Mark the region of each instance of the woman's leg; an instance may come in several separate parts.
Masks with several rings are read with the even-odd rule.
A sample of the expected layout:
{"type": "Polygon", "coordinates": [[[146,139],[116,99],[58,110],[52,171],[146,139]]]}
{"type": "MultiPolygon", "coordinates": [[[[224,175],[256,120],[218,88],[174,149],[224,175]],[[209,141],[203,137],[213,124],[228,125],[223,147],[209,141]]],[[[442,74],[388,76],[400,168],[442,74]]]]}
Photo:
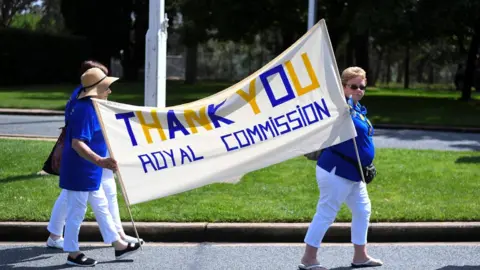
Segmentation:
{"type": "Polygon", "coordinates": [[[108,208],[108,203],[104,191],[100,189],[96,191],[90,192],[88,200],[91,206],[104,239],[104,242],[108,244],[112,243],[115,249],[115,255],[117,259],[123,258],[131,254],[136,251],[140,248],[140,244],[133,244],[127,243],[121,239],[117,231],[111,215],[108,208]]]}
{"type": "Polygon", "coordinates": [[[117,231],[120,235],[124,234],[123,229],[121,222],[118,204],[117,193],[117,187],[115,181],[114,176],[112,171],[107,169],[103,169],[102,176],[102,180],[101,184],[107,200],[108,202],[108,208],[111,215],[115,224],[117,231]]]}
{"type": "Polygon", "coordinates": [[[368,193],[366,185],[363,181],[358,183],[355,183],[349,195],[346,200],[346,203],[350,209],[352,213],[351,240],[354,246],[354,252],[353,263],[363,263],[371,259],[368,255],[366,247],[367,241],[367,236],[369,223],[371,212],[371,204],[368,193]]]}
{"type": "Polygon", "coordinates": [[[317,253],[319,247],[327,230],[334,221],[337,214],[342,204],[347,196],[350,192],[351,185],[350,181],[341,178],[335,175],[335,169],[330,173],[317,166],[316,172],[317,180],[320,192],[320,197],[317,205],[317,209],[306,235],[304,241],[306,244],[306,249],[301,261],[306,266],[316,264],[318,264],[317,253]]]}
{"type": "Polygon", "coordinates": [[[51,215],[47,229],[50,233],[50,238],[54,241],[62,239],[65,222],[67,214],[67,191],[62,189],[56,201],[52,210],[51,215]]]}
{"type": "Polygon", "coordinates": [[[80,253],[78,241],[79,231],[85,215],[87,207],[89,192],[71,191],[67,189],[67,216],[65,225],[64,248],[64,252],[69,252],[69,256],[72,258],[76,258],[80,253]]]}
{"type": "MultiPolygon", "coordinates": [[[[130,243],[137,243],[139,239],[126,235],[121,222],[118,203],[117,194],[117,188],[113,173],[112,171],[107,169],[103,169],[101,186],[102,186],[104,192],[108,202],[109,211],[112,216],[116,228],[118,233],[123,240],[130,243]]],[[[140,242],[143,242],[143,239],[140,239],[140,242]]]]}

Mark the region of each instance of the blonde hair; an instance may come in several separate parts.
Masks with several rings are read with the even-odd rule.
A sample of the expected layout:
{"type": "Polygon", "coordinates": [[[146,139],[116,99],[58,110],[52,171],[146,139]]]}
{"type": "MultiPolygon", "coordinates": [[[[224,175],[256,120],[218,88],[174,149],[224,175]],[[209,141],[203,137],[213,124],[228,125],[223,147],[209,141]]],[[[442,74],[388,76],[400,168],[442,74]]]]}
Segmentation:
{"type": "Polygon", "coordinates": [[[348,68],[343,71],[341,77],[343,86],[344,85],[346,85],[348,81],[354,78],[358,77],[362,77],[362,79],[366,79],[366,71],[360,67],[354,66],[355,67],[350,67],[348,68]]]}

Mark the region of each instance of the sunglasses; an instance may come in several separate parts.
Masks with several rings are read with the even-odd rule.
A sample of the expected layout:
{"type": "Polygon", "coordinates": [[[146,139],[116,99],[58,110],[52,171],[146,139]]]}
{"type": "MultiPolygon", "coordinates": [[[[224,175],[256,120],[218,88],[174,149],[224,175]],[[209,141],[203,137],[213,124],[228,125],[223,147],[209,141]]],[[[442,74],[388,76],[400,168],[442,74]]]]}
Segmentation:
{"type": "Polygon", "coordinates": [[[345,85],[353,90],[358,90],[356,89],[364,90],[366,89],[366,85],[362,85],[350,84],[345,85]]]}

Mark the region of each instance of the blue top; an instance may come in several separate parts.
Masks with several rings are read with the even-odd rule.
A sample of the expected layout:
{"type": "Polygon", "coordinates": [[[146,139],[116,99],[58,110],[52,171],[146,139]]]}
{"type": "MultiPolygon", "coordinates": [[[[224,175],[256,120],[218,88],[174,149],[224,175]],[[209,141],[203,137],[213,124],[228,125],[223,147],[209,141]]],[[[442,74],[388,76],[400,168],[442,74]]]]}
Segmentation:
{"type": "Polygon", "coordinates": [[[102,157],[106,156],[107,148],[95,110],[91,99],[88,97],[75,101],[68,119],[69,122],[66,131],[66,136],[62,155],[62,159],[60,171],[60,188],[75,191],[94,191],[98,190],[101,182],[102,172],[102,168],[81,157],[72,147],[72,139],[78,139],[84,141],[96,154],[102,157]]]}
{"type": "Polygon", "coordinates": [[[74,90],[68,101],[67,101],[64,113],[65,115],[65,124],[67,124],[68,119],[71,113],[71,110],[76,103],[77,99],[78,96],[82,88],[81,84],[74,89],[74,90]]]}
{"type": "MultiPolygon", "coordinates": [[[[357,159],[353,142],[353,138],[341,143],[324,149],[317,162],[318,166],[329,172],[331,172],[334,167],[336,167],[335,175],[357,182],[361,181],[361,176],[358,170],[358,164],[356,168],[349,162],[345,160],[337,154],[331,151],[334,150],[357,161],[357,159]]],[[[363,167],[370,165],[373,162],[375,151],[373,140],[374,129],[370,122],[366,116],[367,112],[366,108],[358,102],[354,109],[355,113],[351,116],[357,133],[356,141],[361,162],[363,167]]]]}

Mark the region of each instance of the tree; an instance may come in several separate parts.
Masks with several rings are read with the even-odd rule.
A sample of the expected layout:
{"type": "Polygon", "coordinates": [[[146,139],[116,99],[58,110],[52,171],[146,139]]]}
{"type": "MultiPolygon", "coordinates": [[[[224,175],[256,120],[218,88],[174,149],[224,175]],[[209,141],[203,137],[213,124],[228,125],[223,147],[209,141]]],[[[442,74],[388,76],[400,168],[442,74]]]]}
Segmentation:
{"type": "Polygon", "coordinates": [[[12,22],[13,17],[16,15],[32,6],[35,1],[36,3],[36,0],[0,0],[0,28],[5,28],[9,27],[12,22]]]}
{"type": "Polygon", "coordinates": [[[43,15],[39,23],[39,28],[44,31],[55,33],[61,33],[64,29],[64,21],[63,16],[61,10],[61,0],[44,0],[42,9],[43,15]]]}
{"type": "Polygon", "coordinates": [[[92,44],[92,58],[93,58],[109,66],[111,56],[120,57],[120,51],[128,48],[130,40],[130,31],[132,27],[131,15],[132,11],[132,0],[104,0],[100,1],[94,0],[61,0],[61,9],[65,22],[65,26],[69,29],[72,34],[87,37],[92,44]]]}

